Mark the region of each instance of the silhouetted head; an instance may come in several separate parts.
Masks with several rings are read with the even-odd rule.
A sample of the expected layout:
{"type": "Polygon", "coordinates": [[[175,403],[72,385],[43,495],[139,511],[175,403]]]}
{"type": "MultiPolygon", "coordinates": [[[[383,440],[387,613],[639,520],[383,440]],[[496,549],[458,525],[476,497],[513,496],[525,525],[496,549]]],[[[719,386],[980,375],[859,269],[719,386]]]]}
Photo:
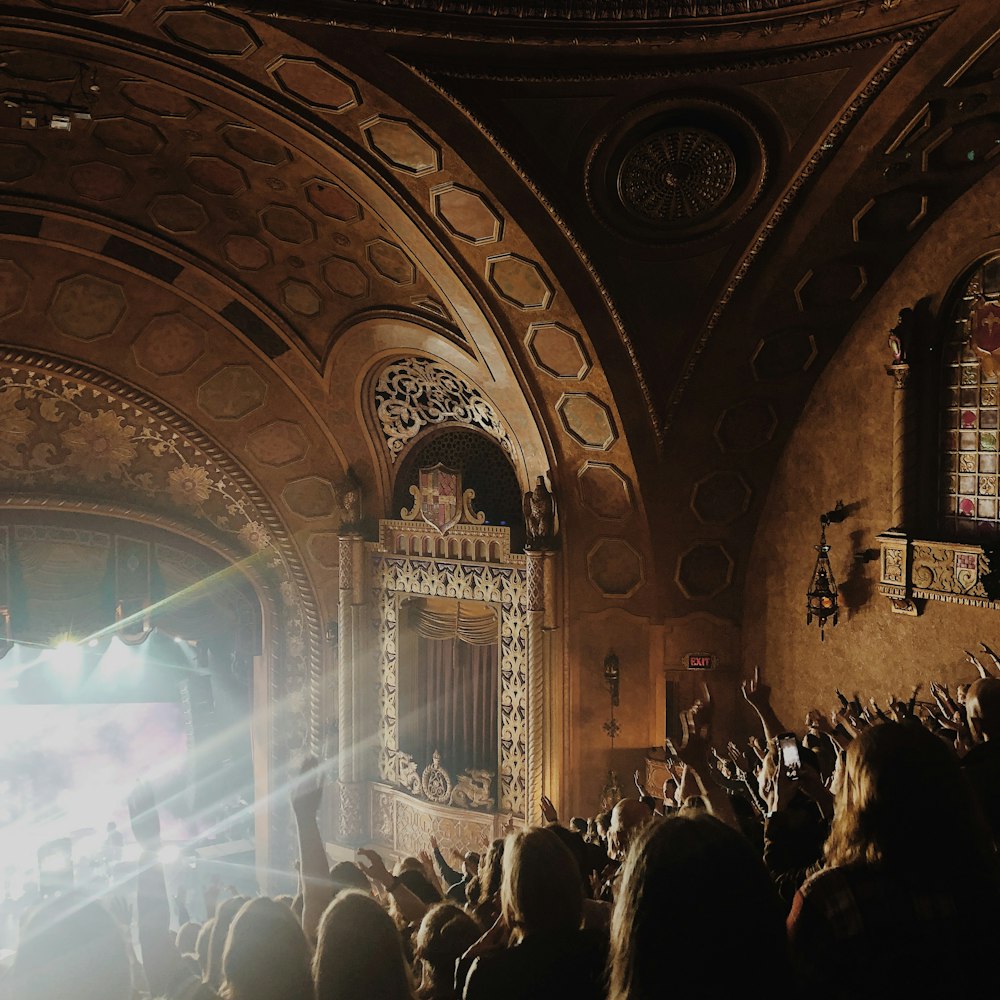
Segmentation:
{"type": "Polygon", "coordinates": [[[975,740],[979,743],[994,739],[1000,741],[1000,679],[991,678],[977,680],[969,687],[966,697],[966,709],[969,727],[975,740]]]}
{"type": "Polygon", "coordinates": [[[22,929],[20,945],[9,976],[3,984],[11,986],[11,995],[18,1000],[130,1000],[132,991],[130,961],[122,930],[101,904],[77,894],[68,894],[44,903],[26,921],[22,929]]]}
{"type": "Polygon", "coordinates": [[[321,920],[313,966],[317,1000],[412,1000],[412,985],[399,934],[390,916],[370,895],[346,890],[327,908],[321,920]]]}
{"type": "Polygon", "coordinates": [[[612,920],[609,1000],[660,1000],[668,982],[670,995],[727,999],[748,994],[748,970],[767,970],[768,990],[780,996],[786,972],[784,913],[768,873],[748,841],[740,834],[703,812],[651,822],[637,833],[623,866],[621,885],[612,920]],[[725,937],[725,950],[719,951],[719,933],[725,937]]]}
{"type": "Polygon", "coordinates": [[[223,958],[224,985],[221,994],[231,1000],[312,1000],[313,991],[309,949],[301,925],[286,905],[269,898],[257,898],[243,904],[230,926],[223,958]]]}
{"type": "Polygon", "coordinates": [[[503,857],[503,875],[501,887],[501,908],[507,927],[525,936],[540,932],[580,930],[582,920],[583,894],[579,867],[568,849],[551,830],[535,827],[508,836],[503,857]]]}
{"type": "Polygon", "coordinates": [[[653,818],[652,812],[644,802],[636,799],[622,799],[613,807],[608,836],[608,856],[619,860],[623,859],[634,836],[641,828],[653,818]]]}
{"type": "Polygon", "coordinates": [[[439,903],[427,911],[422,920],[414,941],[414,955],[421,963],[422,978],[421,991],[432,993],[437,998],[451,995],[454,990],[455,969],[457,961],[481,937],[482,931],[478,923],[461,908],[453,903],[439,903]]]}

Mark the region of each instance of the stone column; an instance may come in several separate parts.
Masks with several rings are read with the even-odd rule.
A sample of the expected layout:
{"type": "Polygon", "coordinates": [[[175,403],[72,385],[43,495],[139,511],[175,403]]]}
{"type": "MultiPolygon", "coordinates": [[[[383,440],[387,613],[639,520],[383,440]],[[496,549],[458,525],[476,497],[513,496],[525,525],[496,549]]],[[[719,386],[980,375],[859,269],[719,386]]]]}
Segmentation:
{"type": "Polygon", "coordinates": [[[540,798],[543,793],[544,767],[545,675],[544,592],[544,574],[545,552],[530,549],[526,552],[527,658],[527,762],[525,818],[529,824],[541,823],[540,798]]]}
{"type": "Polygon", "coordinates": [[[339,721],[338,746],[339,797],[338,840],[344,843],[363,843],[368,835],[367,780],[369,776],[368,760],[374,734],[367,717],[370,700],[366,695],[365,668],[371,646],[365,589],[364,542],[363,537],[353,531],[340,535],[339,555],[338,717],[339,721]]]}
{"type": "Polygon", "coordinates": [[[893,407],[892,499],[891,519],[894,530],[905,531],[912,530],[916,495],[915,485],[918,457],[916,453],[916,431],[910,382],[911,366],[905,362],[897,362],[887,367],[887,373],[894,378],[893,407]]]}

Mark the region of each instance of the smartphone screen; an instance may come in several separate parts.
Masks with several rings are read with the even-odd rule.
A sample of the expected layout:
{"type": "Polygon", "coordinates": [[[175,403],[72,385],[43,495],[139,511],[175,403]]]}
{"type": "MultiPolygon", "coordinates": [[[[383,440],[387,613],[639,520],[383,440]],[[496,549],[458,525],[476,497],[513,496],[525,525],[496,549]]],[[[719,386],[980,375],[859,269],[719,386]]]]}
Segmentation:
{"type": "Polygon", "coordinates": [[[789,778],[797,779],[801,763],[797,737],[793,734],[782,734],[778,739],[782,767],[789,778]]]}

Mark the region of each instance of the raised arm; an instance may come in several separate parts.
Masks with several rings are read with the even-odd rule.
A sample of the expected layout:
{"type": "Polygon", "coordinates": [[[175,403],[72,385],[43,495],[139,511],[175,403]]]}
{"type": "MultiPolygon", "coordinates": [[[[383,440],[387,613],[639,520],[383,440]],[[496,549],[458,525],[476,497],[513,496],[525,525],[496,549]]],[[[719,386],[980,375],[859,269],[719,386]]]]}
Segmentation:
{"type": "Polygon", "coordinates": [[[687,712],[681,713],[682,733],[682,742],[680,747],[667,748],[687,766],[689,778],[694,780],[712,815],[735,829],[740,829],[728,795],[728,793],[709,778],[711,770],[710,747],[711,729],[714,707],[708,686],[703,684],[703,697],[687,712]]]}
{"type": "Polygon", "coordinates": [[[152,997],[174,996],[185,980],[191,978],[188,967],[177,950],[174,938],[170,931],[170,907],[163,870],[157,858],[160,847],[160,821],[152,790],[147,784],[139,784],[129,798],[129,809],[133,833],[142,850],[137,881],[137,914],[139,942],[144,972],[152,997]]]}
{"type": "Polygon", "coordinates": [[[361,849],[357,853],[367,864],[358,863],[360,868],[373,883],[379,886],[392,896],[400,913],[406,921],[417,924],[421,921],[428,908],[416,895],[388,871],[381,856],[375,850],[361,849]]]}
{"type": "Polygon", "coordinates": [[[764,731],[766,745],[771,745],[776,737],[782,733],[787,731],[778,718],[770,702],[771,688],[760,679],[760,666],[755,666],[753,674],[751,678],[743,682],[742,689],[743,697],[759,717],[764,731]]]}
{"type": "Polygon", "coordinates": [[[333,888],[329,875],[329,864],[319,828],[317,816],[322,797],[323,781],[319,763],[314,757],[308,757],[303,763],[299,777],[292,794],[291,802],[297,826],[299,846],[300,874],[303,896],[302,926],[308,940],[314,945],[317,939],[320,920],[324,911],[333,899],[333,888]]]}
{"type": "Polygon", "coordinates": [[[436,837],[431,836],[430,841],[434,861],[441,878],[447,887],[451,887],[461,881],[463,876],[449,865],[443,855],[436,837]]]}

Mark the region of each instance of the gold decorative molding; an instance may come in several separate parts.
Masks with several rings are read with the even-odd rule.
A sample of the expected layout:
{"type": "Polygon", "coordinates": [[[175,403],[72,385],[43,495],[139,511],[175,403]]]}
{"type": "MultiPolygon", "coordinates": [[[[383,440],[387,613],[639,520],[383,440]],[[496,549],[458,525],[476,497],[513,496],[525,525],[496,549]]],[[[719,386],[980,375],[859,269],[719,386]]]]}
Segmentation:
{"type": "MultiPolygon", "coordinates": [[[[406,595],[432,596],[491,603],[499,610],[499,746],[498,804],[501,814],[526,817],[528,780],[528,637],[526,603],[527,581],[522,557],[508,556],[506,563],[470,562],[444,558],[397,555],[394,545],[387,548],[383,542],[405,536],[412,523],[391,521],[380,524],[381,543],[369,546],[378,661],[378,719],[379,773],[381,780],[390,784],[405,784],[412,792],[414,784],[400,776],[414,771],[401,763],[398,729],[399,629],[399,600],[406,595]]],[[[493,529],[506,535],[506,549],[509,554],[509,528],[493,529]]],[[[481,533],[491,530],[486,526],[476,528],[481,533]]]]}
{"type": "Polygon", "coordinates": [[[894,612],[912,615],[919,614],[919,607],[913,600],[934,600],[965,605],[1000,608],[1000,586],[996,577],[1000,562],[992,548],[972,543],[948,542],[913,539],[901,533],[887,532],[878,536],[880,547],[880,565],[879,592],[890,599],[894,612]]]}
{"type": "Polygon", "coordinates": [[[504,816],[466,810],[413,799],[405,790],[378,783],[371,785],[370,816],[371,839],[378,845],[400,856],[415,856],[426,850],[431,837],[437,838],[443,851],[476,849],[483,850],[494,839],[502,835],[508,820],[504,816]]]}

